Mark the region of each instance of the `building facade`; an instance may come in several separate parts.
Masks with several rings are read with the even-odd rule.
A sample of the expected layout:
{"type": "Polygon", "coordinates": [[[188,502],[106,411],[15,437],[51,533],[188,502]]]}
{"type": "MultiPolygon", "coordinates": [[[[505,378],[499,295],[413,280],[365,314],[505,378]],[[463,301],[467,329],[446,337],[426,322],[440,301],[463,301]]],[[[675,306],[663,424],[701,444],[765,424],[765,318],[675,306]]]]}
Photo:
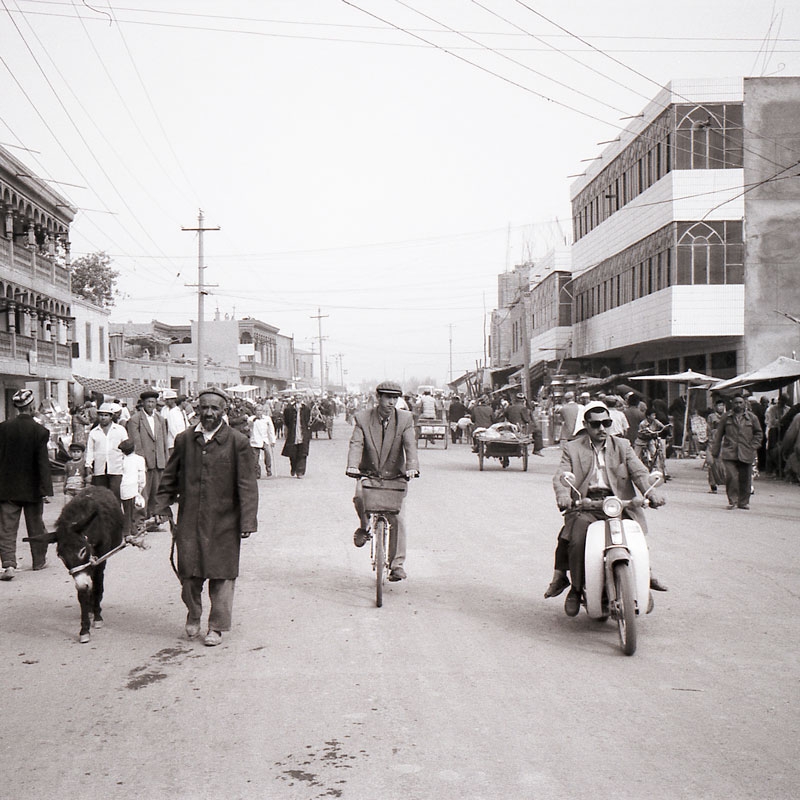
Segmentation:
{"type": "Polygon", "coordinates": [[[800,78],[748,78],[742,79],[674,81],[658,94],[613,145],[608,146],[571,188],[574,240],[572,293],[574,297],[571,354],[594,371],[605,365],[614,372],[639,368],[672,373],[689,368],[724,378],[763,365],[779,355],[790,355],[798,340],[797,326],[775,311],[800,311],[797,214],[800,204],[800,181],[788,179],[798,161],[797,132],[800,122],[800,78]]]}
{"type": "Polygon", "coordinates": [[[11,398],[18,389],[26,387],[34,391],[38,404],[50,400],[66,409],[71,378],[72,304],[69,269],[69,226],[76,212],[66,200],[29,172],[25,165],[0,146],[0,419],[6,419],[12,412],[11,398]]]}

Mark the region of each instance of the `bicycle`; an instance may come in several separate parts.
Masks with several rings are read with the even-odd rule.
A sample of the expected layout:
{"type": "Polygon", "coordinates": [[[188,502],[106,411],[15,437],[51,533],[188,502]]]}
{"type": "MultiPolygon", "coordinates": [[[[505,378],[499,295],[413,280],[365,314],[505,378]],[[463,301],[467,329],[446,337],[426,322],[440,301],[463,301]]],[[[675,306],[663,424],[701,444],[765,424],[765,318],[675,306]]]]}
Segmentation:
{"type": "Polygon", "coordinates": [[[401,509],[404,496],[407,490],[407,482],[406,478],[384,479],[363,475],[359,477],[361,485],[364,508],[368,521],[367,529],[373,570],[375,574],[376,586],[376,606],[380,608],[383,602],[383,586],[385,578],[391,567],[388,554],[388,545],[390,540],[391,524],[389,517],[397,515],[401,509]]]}

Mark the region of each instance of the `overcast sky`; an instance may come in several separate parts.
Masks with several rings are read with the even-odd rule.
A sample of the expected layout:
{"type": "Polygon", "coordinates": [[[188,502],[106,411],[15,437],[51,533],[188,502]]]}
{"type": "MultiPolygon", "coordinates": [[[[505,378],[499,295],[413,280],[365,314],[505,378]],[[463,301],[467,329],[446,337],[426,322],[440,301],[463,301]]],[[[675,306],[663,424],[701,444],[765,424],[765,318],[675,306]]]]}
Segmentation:
{"type": "Polygon", "coordinates": [[[112,320],[183,322],[196,317],[197,257],[196,235],[179,229],[196,226],[198,207],[219,231],[205,234],[206,280],[219,285],[207,299],[206,311],[253,316],[274,324],[309,350],[318,325],[310,316],[322,308],[326,354],[342,353],[348,382],[374,377],[448,376],[451,324],[454,376],[483,358],[483,310],[495,307],[497,273],[530,255],[539,256],[569,235],[569,178],[611,138],[670,78],[800,74],[800,3],[682,0],[669,3],[506,0],[285,0],[151,0],[35,2],[31,0],[0,0],[0,141],[40,151],[10,150],[40,176],[85,188],[52,184],[81,210],[72,227],[73,256],[105,249],[123,275],[112,320]]]}

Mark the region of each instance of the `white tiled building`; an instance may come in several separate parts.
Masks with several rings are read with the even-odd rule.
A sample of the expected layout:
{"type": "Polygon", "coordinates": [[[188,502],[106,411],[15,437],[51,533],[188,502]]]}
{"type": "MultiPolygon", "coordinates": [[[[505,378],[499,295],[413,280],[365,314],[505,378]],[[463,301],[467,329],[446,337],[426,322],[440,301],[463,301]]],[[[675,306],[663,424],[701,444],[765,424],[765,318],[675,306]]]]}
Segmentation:
{"type": "Polygon", "coordinates": [[[740,79],[674,81],[654,98],[615,143],[608,146],[571,188],[574,243],[572,248],[573,294],[572,357],[614,371],[642,367],[673,373],[689,367],[723,377],[762,365],[779,355],[789,355],[798,329],[774,311],[800,312],[800,215],[800,179],[781,180],[800,157],[800,78],[740,79]]]}

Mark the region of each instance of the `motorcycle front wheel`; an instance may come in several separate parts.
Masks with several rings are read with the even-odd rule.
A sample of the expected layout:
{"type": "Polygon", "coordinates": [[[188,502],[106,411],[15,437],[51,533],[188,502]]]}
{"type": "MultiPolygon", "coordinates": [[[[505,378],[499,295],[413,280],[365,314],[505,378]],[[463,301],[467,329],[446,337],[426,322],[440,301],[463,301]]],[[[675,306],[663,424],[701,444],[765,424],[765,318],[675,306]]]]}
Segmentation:
{"type": "Polygon", "coordinates": [[[618,562],[613,567],[615,600],[617,612],[616,618],[620,643],[623,651],[626,655],[633,655],[637,647],[636,614],[634,596],[632,566],[627,562],[618,562]]]}

